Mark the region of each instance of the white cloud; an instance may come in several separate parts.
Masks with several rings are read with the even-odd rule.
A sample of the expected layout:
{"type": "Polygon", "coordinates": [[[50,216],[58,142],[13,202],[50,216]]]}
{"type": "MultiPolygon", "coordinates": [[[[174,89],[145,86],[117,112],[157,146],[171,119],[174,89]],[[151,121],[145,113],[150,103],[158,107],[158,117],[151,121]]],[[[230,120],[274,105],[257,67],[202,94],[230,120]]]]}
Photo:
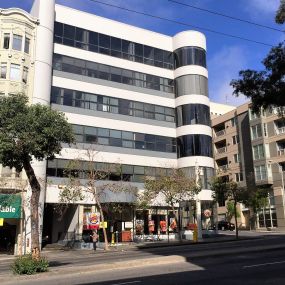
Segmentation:
{"type": "Polygon", "coordinates": [[[278,8],[280,4],[280,0],[244,0],[243,2],[243,6],[246,12],[251,15],[251,17],[256,19],[260,19],[261,16],[267,16],[267,15],[272,17],[274,15],[278,8]]]}
{"type": "Polygon", "coordinates": [[[225,47],[223,48],[211,58],[208,60],[209,80],[209,87],[210,97],[212,101],[220,103],[228,103],[229,105],[233,105],[237,106],[249,100],[243,96],[237,97],[232,96],[233,89],[230,85],[231,80],[238,77],[238,73],[241,69],[245,69],[248,65],[247,58],[245,50],[242,46],[231,46],[229,47],[225,47]]]}

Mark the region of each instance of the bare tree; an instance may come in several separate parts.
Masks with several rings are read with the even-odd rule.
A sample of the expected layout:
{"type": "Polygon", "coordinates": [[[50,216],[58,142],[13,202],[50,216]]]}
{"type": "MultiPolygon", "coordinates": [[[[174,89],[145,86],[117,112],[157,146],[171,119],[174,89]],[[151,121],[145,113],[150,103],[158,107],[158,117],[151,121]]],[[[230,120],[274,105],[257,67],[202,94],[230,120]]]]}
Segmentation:
{"type": "MultiPolygon", "coordinates": [[[[111,164],[103,163],[96,163],[98,156],[98,151],[90,148],[85,151],[85,156],[79,159],[73,160],[70,161],[66,170],[65,170],[67,178],[65,185],[60,193],[59,202],[66,206],[70,203],[76,203],[83,200],[92,200],[99,211],[102,224],[104,225],[105,219],[103,207],[103,202],[108,200],[108,196],[112,194],[112,197],[119,196],[123,193],[126,195],[130,195],[131,199],[136,200],[137,188],[133,186],[129,183],[124,181],[122,176],[121,165],[118,163],[111,164]],[[111,182],[111,176],[118,181],[111,182]]],[[[108,241],[106,229],[103,225],[104,245],[104,249],[108,251],[108,241]]],[[[120,198],[119,199],[114,202],[119,202],[120,198]]]]}

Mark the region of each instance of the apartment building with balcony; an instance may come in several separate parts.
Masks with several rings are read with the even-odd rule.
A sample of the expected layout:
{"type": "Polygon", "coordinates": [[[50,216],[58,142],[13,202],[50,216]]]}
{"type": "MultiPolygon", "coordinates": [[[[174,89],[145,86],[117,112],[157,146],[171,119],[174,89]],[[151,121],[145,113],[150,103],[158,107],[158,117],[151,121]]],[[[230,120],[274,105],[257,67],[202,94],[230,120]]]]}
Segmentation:
{"type": "MultiPolygon", "coordinates": [[[[257,224],[259,228],[277,228],[280,230],[284,230],[284,181],[285,159],[285,126],[284,119],[279,117],[276,111],[261,110],[260,114],[254,114],[250,108],[250,102],[237,107],[231,111],[219,116],[212,117],[213,141],[213,150],[217,175],[224,177],[226,181],[231,180],[238,182],[240,186],[251,187],[262,187],[268,189],[268,206],[259,211],[257,218],[257,224]]],[[[241,227],[249,228],[249,210],[242,205],[238,205],[241,215],[239,222],[241,227]]],[[[224,220],[226,211],[224,201],[221,201],[218,210],[219,218],[224,220]]]]}
{"type": "MultiPolygon", "coordinates": [[[[230,111],[219,116],[212,117],[213,143],[213,150],[216,172],[217,175],[223,177],[227,181],[231,180],[237,182],[242,187],[249,185],[253,182],[252,180],[254,168],[253,167],[250,132],[249,121],[249,106],[247,103],[235,108],[230,111]]],[[[239,227],[244,228],[249,228],[249,211],[242,204],[238,204],[238,210],[240,213],[240,217],[238,220],[239,227]]],[[[226,205],[227,201],[223,200],[218,202],[218,219],[222,220],[226,219],[226,211],[227,213],[226,205]]]]}

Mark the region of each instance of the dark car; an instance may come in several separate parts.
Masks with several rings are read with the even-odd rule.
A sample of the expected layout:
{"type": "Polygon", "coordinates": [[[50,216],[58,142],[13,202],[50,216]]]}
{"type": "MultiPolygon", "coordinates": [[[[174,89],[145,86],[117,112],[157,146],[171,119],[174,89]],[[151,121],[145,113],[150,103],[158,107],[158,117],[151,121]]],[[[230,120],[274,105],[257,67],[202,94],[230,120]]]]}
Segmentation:
{"type": "Polygon", "coordinates": [[[218,230],[228,230],[232,231],[235,230],[235,225],[232,223],[225,221],[219,221],[218,224],[218,230]]]}

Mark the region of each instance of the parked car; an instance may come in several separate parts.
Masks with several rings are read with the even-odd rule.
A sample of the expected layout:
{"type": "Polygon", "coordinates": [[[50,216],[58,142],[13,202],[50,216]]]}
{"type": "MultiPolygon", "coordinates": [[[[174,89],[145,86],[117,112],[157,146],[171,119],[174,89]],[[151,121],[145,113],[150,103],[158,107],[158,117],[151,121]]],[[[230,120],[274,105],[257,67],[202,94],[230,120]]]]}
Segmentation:
{"type": "Polygon", "coordinates": [[[235,230],[235,225],[232,223],[225,221],[219,221],[218,224],[218,230],[228,230],[232,231],[235,230]]]}

